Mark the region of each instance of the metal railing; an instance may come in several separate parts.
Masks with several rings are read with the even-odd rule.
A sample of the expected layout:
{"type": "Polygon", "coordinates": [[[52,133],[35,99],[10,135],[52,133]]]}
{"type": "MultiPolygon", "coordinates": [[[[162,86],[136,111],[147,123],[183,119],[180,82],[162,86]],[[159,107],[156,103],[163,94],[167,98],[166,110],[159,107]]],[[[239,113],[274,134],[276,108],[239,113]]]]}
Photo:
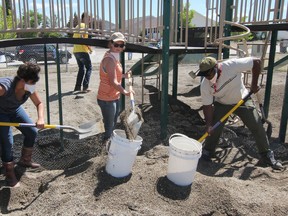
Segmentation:
{"type": "MultiPolygon", "coordinates": [[[[0,3],[2,9],[3,25],[0,29],[0,33],[6,33],[13,32],[17,33],[24,32],[46,32],[71,33],[83,31],[87,31],[91,36],[102,38],[106,38],[112,33],[116,31],[120,31],[125,34],[130,42],[144,44],[145,42],[160,41],[163,31],[163,0],[156,1],[148,0],[65,0],[51,0],[47,1],[33,0],[11,0],[0,3]],[[91,22],[86,21],[85,29],[76,28],[75,24],[80,23],[81,15],[84,11],[92,17],[91,22]]],[[[264,24],[287,23],[288,19],[288,0],[233,0],[233,20],[228,21],[244,24],[264,24]]],[[[188,18],[185,22],[181,17],[185,16],[188,17],[191,9],[197,10],[197,5],[196,1],[188,0],[176,0],[171,1],[170,12],[171,16],[170,23],[170,44],[175,45],[183,45],[188,46],[188,18]],[[186,10],[188,4],[190,10],[186,10]]],[[[206,26],[214,26],[225,27],[220,22],[223,9],[226,4],[227,0],[206,0],[207,7],[207,11],[206,15],[207,19],[206,26]]],[[[219,34],[216,29],[215,35],[219,34]]]]}

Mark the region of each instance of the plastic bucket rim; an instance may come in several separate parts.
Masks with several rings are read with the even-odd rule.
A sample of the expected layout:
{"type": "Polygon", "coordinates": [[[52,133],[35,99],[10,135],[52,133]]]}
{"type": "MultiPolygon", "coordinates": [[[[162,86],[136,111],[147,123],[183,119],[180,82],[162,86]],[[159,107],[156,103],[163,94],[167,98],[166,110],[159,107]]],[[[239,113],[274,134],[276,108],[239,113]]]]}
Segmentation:
{"type": "Polygon", "coordinates": [[[131,140],[127,139],[126,136],[125,131],[120,129],[114,129],[113,132],[112,136],[117,136],[121,138],[122,139],[124,139],[128,141],[129,142],[141,142],[142,144],[143,138],[141,136],[137,135],[136,138],[137,139],[131,140]],[[125,137],[123,137],[117,133],[115,132],[120,132],[120,134],[124,133],[125,135],[125,137]]]}
{"type": "Polygon", "coordinates": [[[178,133],[174,133],[176,134],[172,134],[169,138],[169,144],[170,148],[179,153],[187,155],[194,155],[201,154],[202,152],[202,144],[196,140],[189,137],[185,135],[178,133]],[[175,136],[181,136],[181,137],[186,139],[190,141],[195,145],[197,150],[189,150],[181,149],[173,144],[172,139],[175,138],[177,137],[175,136]]]}

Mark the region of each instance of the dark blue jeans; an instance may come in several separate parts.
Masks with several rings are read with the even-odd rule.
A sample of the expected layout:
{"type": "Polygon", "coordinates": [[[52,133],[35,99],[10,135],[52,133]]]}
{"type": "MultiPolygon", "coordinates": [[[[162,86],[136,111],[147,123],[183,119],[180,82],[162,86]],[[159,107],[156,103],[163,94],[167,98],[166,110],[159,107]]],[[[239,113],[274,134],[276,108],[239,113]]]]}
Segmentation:
{"type": "Polygon", "coordinates": [[[104,139],[109,139],[116,125],[118,116],[119,115],[120,105],[120,100],[109,101],[105,101],[101,100],[98,99],[97,102],[101,109],[103,120],[105,131],[104,135],[104,139]]]}
{"type": "MultiPolygon", "coordinates": [[[[12,128],[7,126],[1,126],[0,129],[0,136],[1,154],[1,158],[3,162],[9,162],[13,161],[13,141],[14,143],[13,137],[12,128]]],[[[33,123],[33,122],[29,117],[23,108],[20,106],[16,111],[15,113],[7,114],[1,114],[0,112],[0,122],[24,123],[33,123]]],[[[35,143],[38,129],[34,127],[17,127],[21,132],[24,136],[24,144],[23,142],[24,147],[33,147],[35,143]]]]}
{"type": "Polygon", "coordinates": [[[89,85],[90,78],[92,70],[92,65],[90,57],[88,53],[82,52],[78,52],[80,53],[74,53],[75,57],[77,61],[78,67],[79,68],[76,81],[75,90],[81,90],[81,86],[83,85],[83,89],[85,90],[88,89],[89,85]],[[85,71],[85,67],[86,69],[86,74],[85,71]]]}

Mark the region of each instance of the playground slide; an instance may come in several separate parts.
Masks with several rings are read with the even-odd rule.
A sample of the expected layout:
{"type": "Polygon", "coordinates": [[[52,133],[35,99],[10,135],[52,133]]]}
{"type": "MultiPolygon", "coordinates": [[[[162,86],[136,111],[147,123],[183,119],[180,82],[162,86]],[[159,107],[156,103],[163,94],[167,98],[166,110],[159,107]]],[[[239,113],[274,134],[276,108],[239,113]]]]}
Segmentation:
{"type": "MultiPolygon", "coordinates": [[[[143,64],[143,71],[144,76],[151,76],[157,73],[160,65],[158,64],[160,57],[161,59],[161,54],[148,54],[141,59],[132,66],[131,69],[133,72],[133,76],[138,76],[142,75],[141,70],[142,72],[142,62],[143,64]]],[[[173,59],[174,55],[172,53],[169,57],[169,71],[171,71],[173,67],[173,59]]],[[[180,62],[185,56],[185,54],[182,54],[178,55],[178,62],[180,62]]]]}
{"type": "MultiPolygon", "coordinates": [[[[276,70],[284,66],[287,66],[288,60],[288,55],[286,55],[286,56],[280,59],[274,63],[274,70],[276,70]]],[[[263,69],[265,70],[269,69],[268,68],[268,66],[263,69]]]]}

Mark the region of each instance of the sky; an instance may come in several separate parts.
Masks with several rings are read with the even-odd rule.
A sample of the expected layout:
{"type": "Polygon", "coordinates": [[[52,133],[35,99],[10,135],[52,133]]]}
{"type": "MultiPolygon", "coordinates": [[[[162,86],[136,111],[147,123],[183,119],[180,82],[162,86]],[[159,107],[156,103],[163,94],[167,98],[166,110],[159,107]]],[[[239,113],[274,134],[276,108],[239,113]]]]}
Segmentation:
{"type": "MultiPolygon", "coordinates": [[[[84,0],[45,0],[45,12],[46,16],[50,17],[49,2],[53,2],[54,11],[57,14],[58,7],[61,12],[61,8],[66,7],[66,15],[66,19],[69,19],[70,15],[76,13],[74,12],[81,14],[85,8],[91,13],[95,16],[97,15],[109,21],[110,17],[107,15],[110,14],[109,8],[115,9],[115,0],[84,0]],[[104,7],[104,14],[102,14],[102,2],[104,2],[103,9],[104,7]],[[72,7],[69,6],[70,2],[72,2],[72,7]]],[[[129,0],[125,0],[126,4],[126,7],[131,6],[128,8],[132,8],[131,2],[134,2],[134,18],[139,13],[140,18],[142,15],[143,1],[145,2],[146,11],[146,15],[151,15],[150,6],[151,1],[153,6],[151,8],[153,16],[157,16],[158,1],[163,4],[164,0],[135,0],[133,1],[129,0]],[[139,3],[139,11],[137,9],[139,3]]],[[[33,6],[34,1],[28,0],[14,0],[18,13],[20,12],[19,7],[23,8],[27,7],[26,5],[28,1],[28,6],[29,10],[34,10],[35,7],[39,13],[44,14],[43,9],[42,0],[35,0],[36,4],[36,7],[33,6]]],[[[205,15],[206,7],[206,0],[200,0],[196,1],[191,1],[190,9],[193,9],[202,14],[205,15]]],[[[111,13],[111,20],[115,20],[115,13],[111,13]]],[[[185,4],[187,2],[184,0],[185,4]]],[[[60,16],[65,16],[61,14],[60,16]]]]}
{"type": "MultiPolygon", "coordinates": [[[[11,1],[16,3],[14,4],[17,9],[18,13],[22,12],[24,8],[29,8],[29,10],[36,10],[43,15],[44,11],[46,16],[51,17],[50,8],[52,7],[56,14],[61,20],[65,17],[67,22],[74,13],[81,14],[85,10],[89,12],[93,17],[97,17],[106,20],[110,20],[115,23],[115,18],[116,14],[114,10],[115,10],[115,2],[118,2],[118,0],[13,0],[11,1]],[[66,9],[66,14],[57,12],[60,11],[65,7],[66,9]],[[45,8],[43,8],[42,3],[44,1],[45,3],[45,8]],[[36,6],[34,8],[33,3],[36,2],[36,6]],[[53,2],[52,6],[48,2],[53,2]],[[68,5],[72,2],[71,6],[68,5]],[[21,10],[18,9],[21,7],[21,10]],[[101,12],[104,11],[104,13],[101,12]]],[[[142,17],[143,2],[145,2],[146,16],[149,15],[157,16],[158,4],[163,4],[164,0],[121,0],[122,2],[125,1],[127,10],[134,7],[134,13],[132,16],[132,10],[130,10],[130,16],[138,17],[136,16],[142,17]],[[151,1],[153,6],[151,8],[150,6],[151,1]],[[137,9],[139,5],[139,11],[137,9]],[[134,6],[132,4],[133,1],[134,6]]],[[[205,16],[206,14],[206,0],[190,0],[190,8],[205,16]]],[[[282,0],[284,3],[284,13],[287,13],[287,9],[286,7],[288,0],[282,0]]],[[[255,2],[259,2],[261,1],[254,0],[247,0],[249,6],[250,1],[252,1],[255,5],[255,2]]],[[[275,0],[271,0],[273,6],[275,4],[275,0]]],[[[186,3],[186,0],[183,0],[184,4],[186,3]]],[[[215,2],[218,0],[210,1],[211,2],[215,2]]],[[[170,2],[172,3],[175,1],[171,0],[170,2]]],[[[125,19],[129,19],[126,16],[125,19]]],[[[265,1],[266,3],[269,1],[265,1]]]]}

